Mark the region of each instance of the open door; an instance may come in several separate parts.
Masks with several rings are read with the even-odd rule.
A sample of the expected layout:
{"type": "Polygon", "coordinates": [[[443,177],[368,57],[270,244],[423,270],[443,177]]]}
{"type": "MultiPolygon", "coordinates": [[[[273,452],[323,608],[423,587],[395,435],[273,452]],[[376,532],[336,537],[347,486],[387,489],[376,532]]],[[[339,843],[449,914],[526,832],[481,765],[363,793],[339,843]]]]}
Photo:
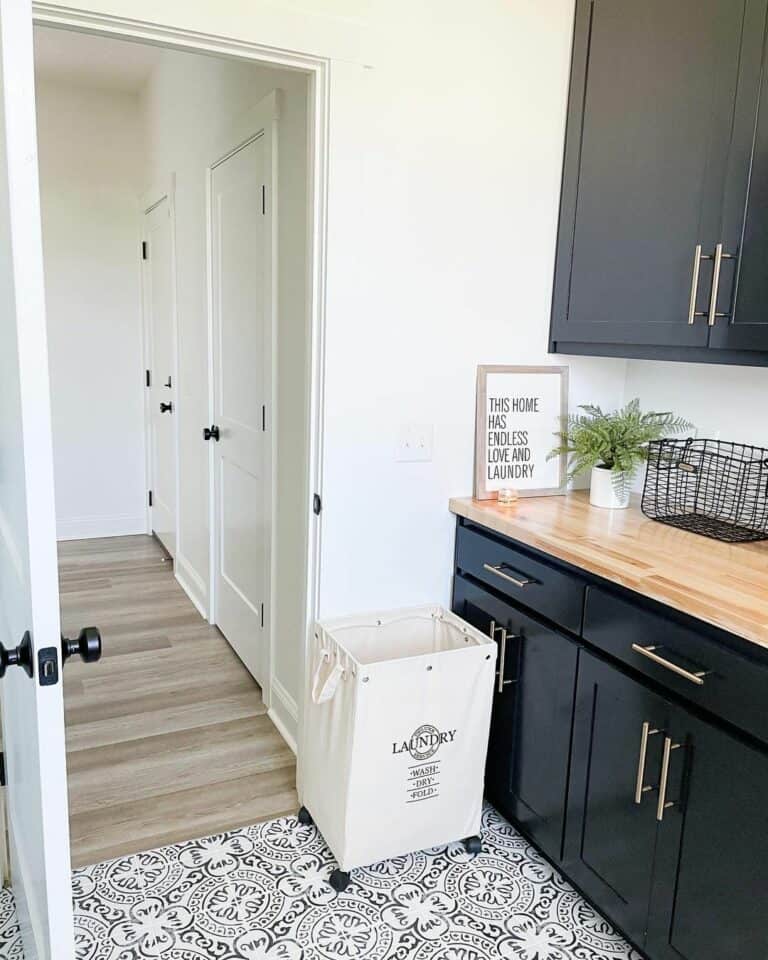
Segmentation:
{"type": "Polygon", "coordinates": [[[12,882],[27,960],[74,957],[74,950],[59,620],[52,447],[36,141],[31,3],[27,0],[0,0],[0,311],[0,640],[4,649],[0,663],[12,882]]]}

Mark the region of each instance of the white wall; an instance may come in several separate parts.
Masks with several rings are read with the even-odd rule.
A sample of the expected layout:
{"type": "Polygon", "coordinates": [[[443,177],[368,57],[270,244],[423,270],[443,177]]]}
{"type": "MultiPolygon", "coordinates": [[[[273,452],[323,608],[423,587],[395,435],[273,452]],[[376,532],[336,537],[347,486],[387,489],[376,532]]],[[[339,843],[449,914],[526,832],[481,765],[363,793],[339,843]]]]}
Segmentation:
{"type": "Polygon", "coordinates": [[[645,409],[672,410],[695,424],[697,437],[752,444],[768,447],[768,369],[762,368],[647,361],[630,361],[627,366],[625,399],[639,397],[645,409]]]}
{"type": "MultiPolygon", "coordinates": [[[[82,0],[87,9],[330,57],[332,62],[329,113],[330,166],[327,245],[327,373],[323,490],[321,610],[325,615],[426,600],[449,599],[453,530],[446,499],[471,492],[475,369],[479,362],[552,362],[546,351],[574,0],[491,0],[471,7],[458,0],[224,0],[214,5],[201,0],[82,0]],[[434,460],[426,464],[395,464],[394,447],[399,426],[411,422],[434,424],[434,460]]],[[[616,406],[623,398],[625,361],[573,359],[571,403],[589,400],[616,406]]],[[[183,90],[195,118],[206,102],[203,90],[183,90]]],[[[186,548],[199,564],[205,547],[188,536],[186,548]]]]}
{"type": "Polygon", "coordinates": [[[164,182],[172,171],[176,176],[177,307],[179,335],[179,383],[178,406],[180,494],[176,564],[179,577],[203,610],[208,608],[209,564],[209,448],[200,435],[208,420],[208,342],[205,172],[209,165],[242,140],[240,116],[274,89],[282,90],[278,140],[278,397],[278,466],[276,539],[277,545],[276,591],[273,663],[275,708],[290,733],[295,733],[303,631],[301,603],[305,574],[306,457],[308,333],[306,303],[306,189],[307,123],[306,78],[297,73],[271,70],[242,62],[164,51],[146,86],[143,101],[147,139],[145,185],[164,182]]]}
{"type": "Polygon", "coordinates": [[[140,533],[146,527],[138,253],[137,197],[140,189],[141,127],[138,99],[132,95],[68,86],[61,82],[40,82],[37,89],[40,172],[53,422],[57,526],[60,539],[140,533]]]}

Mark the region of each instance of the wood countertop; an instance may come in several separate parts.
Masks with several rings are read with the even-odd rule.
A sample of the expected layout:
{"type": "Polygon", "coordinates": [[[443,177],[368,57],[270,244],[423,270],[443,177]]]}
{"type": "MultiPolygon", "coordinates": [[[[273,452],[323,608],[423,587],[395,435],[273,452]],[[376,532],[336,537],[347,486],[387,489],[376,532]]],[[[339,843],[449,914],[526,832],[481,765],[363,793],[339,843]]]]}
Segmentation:
{"type": "Polygon", "coordinates": [[[725,630],[768,649],[768,541],[746,544],[728,544],[689,533],[646,518],[641,512],[636,499],[627,510],[610,510],[591,507],[585,490],[562,496],[522,498],[511,506],[501,506],[495,501],[480,501],[469,498],[450,499],[451,512],[575,566],[725,630]]]}

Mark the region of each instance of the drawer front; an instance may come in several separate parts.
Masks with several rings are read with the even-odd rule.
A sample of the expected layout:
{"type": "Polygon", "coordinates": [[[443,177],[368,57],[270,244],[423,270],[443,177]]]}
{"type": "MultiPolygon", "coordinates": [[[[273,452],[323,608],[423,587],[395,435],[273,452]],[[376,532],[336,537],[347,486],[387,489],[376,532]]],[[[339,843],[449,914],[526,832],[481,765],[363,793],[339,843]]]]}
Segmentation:
{"type": "Polygon", "coordinates": [[[768,743],[768,714],[763,707],[768,681],[768,665],[744,656],[691,627],[687,626],[595,587],[588,587],[583,636],[589,642],[698,705],[768,743]]]}
{"type": "Polygon", "coordinates": [[[460,524],[457,531],[457,565],[460,571],[470,575],[508,596],[518,603],[542,614],[549,620],[575,633],[580,633],[585,585],[578,578],[555,567],[533,558],[529,554],[495,538],[460,524]]]}

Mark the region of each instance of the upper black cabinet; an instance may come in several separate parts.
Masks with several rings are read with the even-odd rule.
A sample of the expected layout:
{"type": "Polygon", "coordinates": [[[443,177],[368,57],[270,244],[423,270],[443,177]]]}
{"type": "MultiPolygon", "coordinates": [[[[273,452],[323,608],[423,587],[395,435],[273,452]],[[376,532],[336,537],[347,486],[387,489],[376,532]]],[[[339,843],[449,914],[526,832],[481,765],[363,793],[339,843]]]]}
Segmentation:
{"type": "Polygon", "coordinates": [[[577,0],[566,144],[552,314],[551,347],[554,352],[768,364],[768,144],[768,99],[756,125],[761,77],[767,0],[577,0]]]}

